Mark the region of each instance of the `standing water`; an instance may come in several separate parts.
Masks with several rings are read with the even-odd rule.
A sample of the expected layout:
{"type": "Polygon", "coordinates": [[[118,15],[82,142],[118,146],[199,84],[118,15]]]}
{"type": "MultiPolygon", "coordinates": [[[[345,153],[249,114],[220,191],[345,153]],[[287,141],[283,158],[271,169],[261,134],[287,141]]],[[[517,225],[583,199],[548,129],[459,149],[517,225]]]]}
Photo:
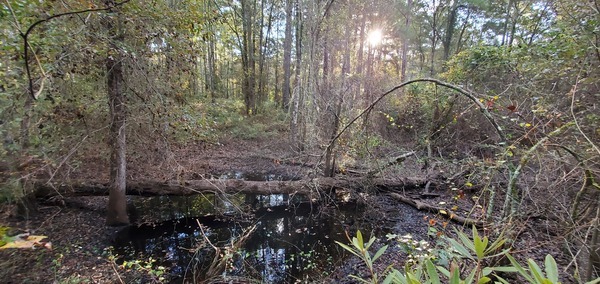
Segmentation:
{"type": "Polygon", "coordinates": [[[135,198],[134,203],[141,218],[136,222],[141,225],[128,227],[117,233],[114,243],[115,252],[122,260],[147,259],[151,258],[157,260],[156,264],[167,268],[173,278],[182,281],[203,280],[211,276],[248,278],[258,280],[263,283],[292,283],[298,280],[314,280],[322,278],[332,271],[346,254],[334,241],[348,243],[346,231],[351,224],[367,233],[373,229],[368,222],[361,224],[364,219],[359,206],[353,203],[338,203],[334,206],[320,206],[309,203],[301,197],[281,194],[273,195],[256,195],[242,194],[227,196],[209,194],[187,197],[167,197],[135,198]],[[211,275],[211,264],[226,258],[225,269],[218,271],[219,275],[211,275]],[[214,258],[215,247],[220,249],[220,257],[214,258]]]}

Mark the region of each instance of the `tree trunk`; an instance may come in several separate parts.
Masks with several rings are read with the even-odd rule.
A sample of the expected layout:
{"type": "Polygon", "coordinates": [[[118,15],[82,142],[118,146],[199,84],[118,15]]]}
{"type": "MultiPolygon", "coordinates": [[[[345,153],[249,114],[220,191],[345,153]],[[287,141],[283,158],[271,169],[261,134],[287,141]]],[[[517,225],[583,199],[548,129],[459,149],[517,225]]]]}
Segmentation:
{"type": "Polygon", "coordinates": [[[295,22],[296,20],[295,27],[295,41],[296,39],[295,46],[296,55],[295,62],[296,60],[295,67],[295,82],[296,86],[299,86],[301,71],[302,48],[303,24],[301,10],[301,8],[299,4],[299,0],[295,0],[295,22]]]}
{"type": "Polygon", "coordinates": [[[363,81],[364,81],[363,77],[364,57],[364,43],[366,39],[366,34],[365,36],[366,28],[366,21],[367,15],[363,14],[360,26],[360,30],[359,43],[357,58],[356,69],[356,75],[358,75],[360,79],[355,91],[359,92],[362,86],[363,81]]]}
{"type": "Polygon", "coordinates": [[[443,62],[447,61],[450,55],[452,39],[454,35],[454,32],[456,23],[456,19],[459,7],[458,5],[458,1],[453,1],[452,7],[450,8],[447,23],[445,35],[443,41],[443,62]]]}
{"type": "Polygon", "coordinates": [[[207,59],[208,65],[207,76],[209,93],[211,101],[214,103],[216,98],[216,91],[217,87],[216,82],[216,77],[217,79],[216,72],[217,72],[215,63],[216,59],[215,48],[215,39],[212,35],[208,41],[208,48],[207,59]]]}
{"type": "MultiPolygon", "coordinates": [[[[127,214],[126,187],[126,115],[125,96],[123,92],[123,79],[122,60],[118,47],[113,46],[109,51],[109,54],[106,60],[107,76],[107,84],[108,100],[111,120],[110,135],[110,145],[111,150],[110,163],[110,175],[109,198],[107,208],[107,215],[106,224],[112,226],[116,226],[129,224],[129,219],[127,214]]],[[[123,41],[123,36],[119,21],[118,13],[115,20],[108,19],[106,25],[112,38],[116,42],[123,41]]]]}
{"type": "Polygon", "coordinates": [[[507,44],[508,40],[508,29],[509,23],[511,19],[511,12],[512,4],[513,0],[509,0],[509,2],[507,3],[505,19],[504,20],[503,27],[502,40],[501,45],[503,46],[507,44]]]}
{"type": "Polygon", "coordinates": [[[284,53],[283,65],[284,73],[283,83],[282,90],[282,102],[284,110],[289,111],[290,93],[291,89],[290,84],[291,80],[291,58],[292,36],[292,0],[286,0],[286,15],[285,28],[284,53]]]}
{"type": "MultiPolygon", "coordinates": [[[[142,196],[152,196],[173,195],[184,196],[208,193],[231,194],[259,194],[263,195],[278,194],[299,194],[317,198],[319,191],[328,191],[332,189],[355,189],[376,188],[388,190],[394,190],[422,188],[427,181],[421,178],[406,177],[408,178],[390,180],[381,178],[317,178],[308,180],[288,181],[256,181],[234,180],[194,180],[166,182],[162,181],[151,181],[129,182],[127,186],[127,194],[142,196]]],[[[60,195],[67,196],[99,196],[106,195],[109,190],[109,184],[103,182],[85,181],[71,181],[64,183],[55,180],[50,183],[46,181],[38,181],[33,183],[37,197],[44,197],[60,195]]]]}
{"type": "Polygon", "coordinates": [[[412,0],[408,0],[407,3],[407,9],[405,25],[405,29],[406,33],[405,34],[402,38],[402,57],[401,76],[401,80],[402,82],[406,81],[407,77],[406,76],[407,65],[408,59],[407,61],[408,45],[408,30],[410,29],[412,10],[412,0]]]}
{"type": "Polygon", "coordinates": [[[246,108],[246,115],[251,115],[255,113],[255,71],[254,48],[253,25],[252,17],[253,11],[253,5],[250,0],[241,0],[242,12],[243,42],[242,55],[243,87],[244,100],[246,108]]]}
{"type": "Polygon", "coordinates": [[[119,56],[114,55],[107,58],[108,82],[108,90],[110,113],[112,122],[110,129],[110,144],[111,149],[110,166],[110,182],[109,198],[107,210],[107,225],[115,226],[129,224],[126,208],[126,130],[125,126],[126,120],[126,111],[124,94],[122,92],[123,75],[121,62],[119,56]]]}
{"type": "Polygon", "coordinates": [[[397,193],[388,193],[391,197],[406,204],[410,205],[415,208],[422,211],[426,211],[443,216],[453,221],[463,225],[479,227],[480,228],[484,226],[484,222],[480,220],[460,216],[456,214],[449,209],[428,204],[415,199],[410,198],[397,193]]]}
{"type": "Polygon", "coordinates": [[[298,0],[295,0],[295,37],[295,49],[296,54],[295,63],[295,92],[296,94],[291,101],[292,104],[290,114],[290,141],[294,150],[300,151],[304,150],[304,138],[304,118],[301,113],[304,105],[304,99],[305,95],[303,89],[303,85],[300,80],[301,72],[302,46],[302,27],[303,23],[301,15],[301,9],[298,0]]]}
{"type": "Polygon", "coordinates": [[[264,33],[263,28],[265,24],[264,5],[266,1],[261,1],[261,21],[260,25],[259,48],[259,72],[258,70],[259,78],[259,83],[257,95],[259,103],[265,102],[268,98],[268,92],[267,87],[269,86],[268,81],[268,64],[266,67],[266,57],[265,55],[269,46],[269,40],[271,33],[273,18],[273,12],[275,4],[271,3],[267,20],[266,29],[267,27],[266,33],[264,33]],[[265,69],[267,70],[265,73],[265,69]]]}
{"type": "Polygon", "coordinates": [[[471,15],[471,8],[469,7],[467,7],[467,14],[466,14],[464,22],[461,28],[461,31],[458,38],[457,42],[456,53],[459,53],[462,49],[462,44],[464,35],[469,22],[469,19],[471,15]]]}
{"type": "Polygon", "coordinates": [[[436,48],[438,41],[439,34],[438,25],[438,17],[441,10],[441,3],[436,6],[435,5],[435,0],[433,4],[435,6],[435,10],[432,16],[432,29],[431,42],[430,67],[429,65],[430,71],[430,76],[434,76],[435,74],[435,60],[436,48]]]}
{"type": "Polygon", "coordinates": [[[23,111],[24,111],[20,126],[20,140],[21,152],[24,153],[26,152],[27,148],[29,148],[29,130],[31,118],[33,110],[33,104],[34,102],[32,97],[29,94],[25,94],[25,102],[23,107],[23,111]]]}

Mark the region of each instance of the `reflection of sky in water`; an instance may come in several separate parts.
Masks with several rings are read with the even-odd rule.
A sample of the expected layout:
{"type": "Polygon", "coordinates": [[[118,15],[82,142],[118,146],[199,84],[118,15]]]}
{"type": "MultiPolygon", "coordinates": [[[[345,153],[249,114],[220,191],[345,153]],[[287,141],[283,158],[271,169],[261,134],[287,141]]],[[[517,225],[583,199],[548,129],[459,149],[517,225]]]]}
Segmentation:
{"type": "Polygon", "coordinates": [[[284,219],[282,218],[280,219],[278,219],[277,224],[277,232],[279,233],[283,233],[284,231],[284,219]]]}
{"type": "Polygon", "coordinates": [[[262,257],[262,263],[264,267],[262,271],[262,277],[263,281],[271,283],[276,283],[285,280],[285,249],[273,249],[269,247],[265,247],[258,250],[258,254],[261,259],[262,257]]]}

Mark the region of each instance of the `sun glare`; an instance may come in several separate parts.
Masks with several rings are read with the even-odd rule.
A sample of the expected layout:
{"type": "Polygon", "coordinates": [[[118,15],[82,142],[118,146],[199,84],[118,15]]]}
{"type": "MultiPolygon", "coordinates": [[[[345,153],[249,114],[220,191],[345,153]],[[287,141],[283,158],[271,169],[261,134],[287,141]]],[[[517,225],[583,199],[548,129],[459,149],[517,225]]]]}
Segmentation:
{"type": "Polygon", "coordinates": [[[371,31],[370,30],[368,37],[368,41],[371,46],[375,46],[379,45],[382,41],[383,37],[382,31],[380,29],[376,29],[371,31]]]}

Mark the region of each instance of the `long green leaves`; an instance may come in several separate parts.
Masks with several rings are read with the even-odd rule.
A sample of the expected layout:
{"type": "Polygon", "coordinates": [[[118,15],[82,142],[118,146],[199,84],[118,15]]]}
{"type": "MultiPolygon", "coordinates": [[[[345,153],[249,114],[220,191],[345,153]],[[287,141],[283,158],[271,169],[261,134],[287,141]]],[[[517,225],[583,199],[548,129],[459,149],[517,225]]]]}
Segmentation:
{"type": "MultiPolygon", "coordinates": [[[[479,284],[492,283],[492,275],[493,273],[496,283],[510,284],[510,282],[500,277],[496,272],[511,273],[517,273],[526,283],[535,284],[560,284],[558,267],[554,258],[550,254],[545,257],[543,270],[533,259],[527,259],[527,267],[523,266],[512,256],[508,253],[508,249],[501,250],[507,239],[501,237],[491,243],[487,236],[480,236],[476,229],[473,229],[471,238],[462,232],[457,231],[457,238],[446,238],[449,248],[458,253],[459,259],[452,262],[450,269],[437,265],[429,257],[416,265],[406,265],[402,272],[396,269],[391,265],[386,269],[387,275],[381,283],[388,284],[396,283],[401,284],[439,284],[443,283],[458,284],[479,284]],[[510,262],[511,266],[493,267],[484,267],[482,260],[498,256],[505,256],[510,262]],[[461,266],[471,268],[465,279],[461,278],[461,266]]],[[[372,278],[367,280],[354,276],[350,276],[362,283],[380,283],[373,268],[374,262],[381,257],[388,247],[387,245],[380,248],[372,258],[368,249],[376,240],[373,236],[365,245],[361,232],[357,231],[356,237],[351,240],[352,246],[337,242],[342,248],[363,259],[371,271],[372,278]]],[[[600,278],[586,283],[587,284],[600,284],[600,278]]]]}
{"type": "MultiPolygon", "coordinates": [[[[369,249],[377,239],[375,237],[371,237],[367,243],[364,243],[364,239],[361,232],[357,230],[356,237],[352,238],[351,242],[353,247],[347,245],[340,242],[336,241],[336,243],[346,250],[363,260],[369,269],[371,273],[371,282],[365,280],[357,276],[351,275],[351,277],[360,281],[364,283],[378,283],[378,276],[374,269],[374,262],[384,254],[388,247],[387,245],[383,246],[377,251],[372,258],[369,249]]],[[[394,281],[389,283],[395,283],[394,281]]]]}

